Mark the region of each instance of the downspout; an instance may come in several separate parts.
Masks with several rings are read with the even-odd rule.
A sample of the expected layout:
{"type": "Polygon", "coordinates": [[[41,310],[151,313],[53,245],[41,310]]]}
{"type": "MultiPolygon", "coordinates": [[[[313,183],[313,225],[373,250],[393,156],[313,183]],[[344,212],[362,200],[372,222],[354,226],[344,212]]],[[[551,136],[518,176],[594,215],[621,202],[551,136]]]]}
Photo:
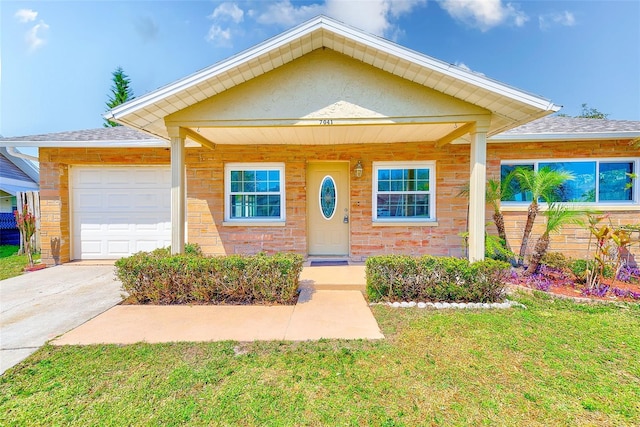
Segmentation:
{"type": "Polygon", "coordinates": [[[16,150],[15,147],[9,146],[6,149],[8,154],[14,157],[29,160],[35,162],[39,162],[39,158],[37,157],[22,153],[16,150]]]}

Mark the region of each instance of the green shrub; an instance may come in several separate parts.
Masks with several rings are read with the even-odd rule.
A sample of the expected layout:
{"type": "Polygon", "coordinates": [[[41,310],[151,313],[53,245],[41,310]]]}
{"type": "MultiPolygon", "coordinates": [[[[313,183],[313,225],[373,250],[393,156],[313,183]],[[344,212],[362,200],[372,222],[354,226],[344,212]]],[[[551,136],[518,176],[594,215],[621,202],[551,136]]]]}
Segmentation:
{"type": "Polygon", "coordinates": [[[488,259],[470,264],[466,259],[447,257],[424,256],[419,258],[402,255],[386,255],[368,258],[366,263],[367,295],[371,301],[392,300],[412,301],[491,302],[500,300],[504,297],[505,280],[511,266],[505,262],[488,259]]]}
{"type": "Polygon", "coordinates": [[[549,267],[560,270],[564,270],[568,268],[569,264],[569,260],[565,256],[563,253],[557,252],[548,252],[541,258],[541,263],[549,267]]]}
{"type": "MultiPolygon", "coordinates": [[[[585,282],[587,279],[587,270],[593,272],[597,266],[595,260],[574,259],[569,264],[569,268],[575,276],[578,281],[585,282]]],[[[603,271],[603,276],[606,278],[613,278],[614,274],[614,269],[609,265],[605,265],[603,271]]]]}
{"type": "Polygon", "coordinates": [[[150,253],[142,252],[116,261],[116,275],[123,285],[123,289],[128,293],[132,302],[142,304],[154,304],[227,303],[231,304],[274,303],[289,304],[293,303],[297,294],[298,282],[303,263],[303,257],[295,254],[255,255],[236,255],[221,257],[203,257],[198,247],[195,246],[183,255],[170,255],[168,249],[158,249],[150,253]]]}

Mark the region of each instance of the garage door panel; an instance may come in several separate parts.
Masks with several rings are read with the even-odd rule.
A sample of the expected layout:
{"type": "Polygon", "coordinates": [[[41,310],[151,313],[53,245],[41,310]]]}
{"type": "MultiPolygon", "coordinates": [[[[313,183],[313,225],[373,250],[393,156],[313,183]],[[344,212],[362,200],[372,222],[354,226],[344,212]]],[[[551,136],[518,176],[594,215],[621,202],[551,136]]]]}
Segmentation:
{"type": "Polygon", "coordinates": [[[96,171],[92,169],[80,169],[75,171],[73,179],[73,184],[75,188],[84,185],[90,186],[94,186],[102,184],[103,178],[102,174],[96,173],[96,171]]]}
{"type": "Polygon", "coordinates": [[[100,240],[85,240],[81,242],[81,250],[85,257],[84,259],[95,259],[98,257],[104,252],[103,247],[103,242],[100,240]]]}
{"type": "Polygon", "coordinates": [[[91,190],[82,190],[76,190],[74,193],[73,203],[74,205],[74,211],[90,212],[91,211],[103,211],[103,195],[91,190]]]}
{"type": "Polygon", "coordinates": [[[134,175],[134,183],[138,186],[157,186],[157,184],[168,183],[162,179],[163,174],[156,170],[138,170],[134,175]]]}
{"type": "Polygon", "coordinates": [[[132,175],[131,172],[125,169],[118,169],[103,174],[103,184],[113,188],[118,188],[132,184],[131,183],[131,179],[132,175]]]}
{"type": "Polygon", "coordinates": [[[132,253],[131,248],[131,241],[128,239],[116,240],[118,239],[110,239],[107,243],[107,249],[108,253],[117,255],[126,256],[132,253]]]}
{"type": "Polygon", "coordinates": [[[170,189],[170,171],[168,167],[139,168],[129,167],[74,167],[71,174],[74,259],[116,259],[142,250],[147,251],[170,245],[171,240],[170,189]]]}

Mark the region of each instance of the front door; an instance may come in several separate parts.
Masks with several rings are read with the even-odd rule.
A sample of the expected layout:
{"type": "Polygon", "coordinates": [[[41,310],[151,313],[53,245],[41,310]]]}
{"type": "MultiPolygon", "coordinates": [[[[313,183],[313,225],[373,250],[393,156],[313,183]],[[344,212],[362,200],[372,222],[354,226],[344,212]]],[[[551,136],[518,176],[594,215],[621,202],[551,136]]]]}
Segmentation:
{"type": "Polygon", "coordinates": [[[319,162],[308,164],[307,173],[307,200],[309,255],[324,255],[345,256],[349,254],[349,162],[319,162]]]}

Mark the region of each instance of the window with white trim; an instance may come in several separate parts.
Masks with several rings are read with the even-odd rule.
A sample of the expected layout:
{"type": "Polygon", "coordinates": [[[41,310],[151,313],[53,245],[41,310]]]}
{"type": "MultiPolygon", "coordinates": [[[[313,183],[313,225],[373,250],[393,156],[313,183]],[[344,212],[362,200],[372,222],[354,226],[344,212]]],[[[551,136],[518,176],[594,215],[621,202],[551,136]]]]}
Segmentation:
{"type": "MultiPolygon", "coordinates": [[[[576,203],[599,204],[632,204],[638,202],[638,187],[636,175],[638,170],[638,159],[618,158],[611,159],[577,159],[565,160],[547,159],[531,161],[501,161],[501,179],[505,178],[511,172],[518,168],[524,168],[537,171],[545,167],[556,170],[569,172],[574,176],[574,180],[569,180],[561,185],[553,201],[576,203]]],[[[532,197],[531,193],[522,190],[519,186],[517,179],[513,179],[508,197],[503,198],[502,202],[530,202],[532,197]]]]}
{"type": "Polygon", "coordinates": [[[380,222],[419,221],[435,221],[435,162],[373,162],[373,220],[380,222]]]}
{"type": "Polygon", "coordinates": [[[285,221],[285,206],[284,163],[230,163],[225,166],[225,221],[285,221]]]}

